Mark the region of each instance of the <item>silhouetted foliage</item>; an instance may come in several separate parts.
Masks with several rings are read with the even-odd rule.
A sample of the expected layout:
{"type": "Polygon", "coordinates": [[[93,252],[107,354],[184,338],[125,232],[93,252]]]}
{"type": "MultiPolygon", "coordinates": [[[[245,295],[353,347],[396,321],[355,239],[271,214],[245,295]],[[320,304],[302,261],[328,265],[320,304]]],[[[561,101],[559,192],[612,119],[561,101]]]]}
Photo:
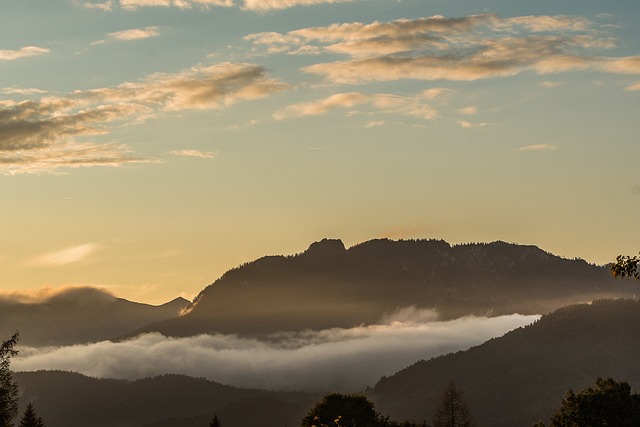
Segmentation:
{"type": "Polygon", "coordinates": [[[471,422],[469,416],[469,408],[463,397],[463,392],[457,387],[453,381],[450,381],[446,388],[442,391],[434,416],[433,423],[434,427],[471,427],[471,422]]]}
{"type": "Polygon", "coordinates": [[[33,406],[32,403],[29,403],[25,411],[20,423],[20,427],[45,427],[44,423],[41,417],[37,415],[33,406]]]}
{"type": "Polygon", "coordinates": [[[616,263],[612,265],[610,269],[613,276],[617,278],[633,278],[640,281],[640,270],[639,266],[640,260],[640,255],[631,257],[627,256],[619,255],[616,259],[616,263]]]}
{"type": "Polygon", "coordinates": [[[12,421],[18,413],[18,388],[12,377],[10,369],[10,358],[16,355],[17,351],[14,348],[18,341],[19,336],[16,332],[9,340],[4,341],[0,347],[0,427],[8,427],[13,426],[12,421]]]}
{"type": "Polygon", "coordinates": [[[386,419],[382,417],[375,411],[374,406],[364,395],[356,394],[351,394],[347,395],[338,393],[332,393],[327,395],[310,410],[302,420],[301,427],[310,427],[314,426],[319,427],[331,426],[350,427],[362,426],[373,427],[386,427],[388,424],[386,419]]]}
{"type": "Polygon", "coordinates": [[[631,392],[631,388],[627,382],[617,382],[610,378],[606,379],[598,378],[595,387],[590,387],[576,394],[570,389],[562,400],[562,406],[555,414],[551,420],[550,427],[596,427],[605,426],[630,427],[640,425],[640,395],[631,392]]]}
{"type": "Polygon", "coordinates": [[[221,424],[217,415],[218,414],[214,414],[214,416],[213,420],[209,423],[209,427],[221,427],[221,424]]]}

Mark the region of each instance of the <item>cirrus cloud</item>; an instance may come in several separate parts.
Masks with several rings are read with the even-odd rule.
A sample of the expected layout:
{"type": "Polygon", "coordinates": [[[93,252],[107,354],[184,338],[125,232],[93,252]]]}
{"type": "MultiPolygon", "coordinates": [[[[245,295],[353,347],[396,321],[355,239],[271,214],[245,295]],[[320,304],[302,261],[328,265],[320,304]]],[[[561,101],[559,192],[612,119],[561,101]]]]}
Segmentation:
{"type": "Polygon", "coordinates": [[[129,82],[113,87],[71,92],[65,96],[43,97],[37,100],[18,101],[8,100],[0,101],[0,174],[11,175],[26,173],[41,173],[61,169],[94,166],[116,166],[133,162],[153,162],[156,160],[143,160],[129,154],[130,150],[126,145],[113,143],[101,144],[77,140],[79,138],[108,134],[113,126],[142,122],[159,115],[188,110],[220,109],[229,107],[239,101],[255,99],[289,88],[285,83],[267,76],[264,67],[243,63],[222,63],[209,66],[197,66],[175,74],[156,73],[139,82],[129,82]]]}

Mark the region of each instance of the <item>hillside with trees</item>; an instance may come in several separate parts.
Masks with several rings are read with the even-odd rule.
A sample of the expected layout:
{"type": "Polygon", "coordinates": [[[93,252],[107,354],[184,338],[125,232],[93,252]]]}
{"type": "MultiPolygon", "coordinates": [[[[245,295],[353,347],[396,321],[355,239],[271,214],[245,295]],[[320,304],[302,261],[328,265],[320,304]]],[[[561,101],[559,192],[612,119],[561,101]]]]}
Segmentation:
{"type": "Polygon", "coordinates": [[[182,298],[177,298],[165,304],[157,306],[133,302],[121,298],[117,298],[99,289],[86,287],[67,290],[45,300],[36,302],[24,302],[0,297],[0,337],[10,337],[16,330],[20,330],[22,345],[37,346],[68,345],[106,340],[124,334],[153,322],[178,316],[181,310],[189,306],[190,302],[182,298]]]}
{"type": "Polygon", "coordinates": [[[199,294],[194,301],[194,306],[187,315],[159,322],[140,329],[134,333],[157,331],[169,336],[188,336],[201,333],[233,333],[259,335],[285,330],[320,329],[378,323],[384,314],[393,312],[401,307],[435,308],[444,320],[468,315],[535,314],[547,313],[568,304],[586,302],[600,298],[631,297],[640,291],[640,285],[614,281],[606,267],[593,265],[579,259],[570,260],[555,256],[536,247],[504,243],[452,245],[440,240],[372,240],[347,249],[340,240],[324,240],[312,244],[305,252],[292,256],[267,256],[229,271],[199,294]]]}
{"type": "Polygon", "coordinates": [[[207,425],[216,413],[225,427],[248,427],[252,426],[277,427],[285,424],[296,425],[318,396],[301,393],[272,392],[263,390],[243,389],[217,383],[206,379],[175,375],[166,375],[134,381],[91,378],[77,373],[54,371],[18,372],[12,375],[20,390],[20,414],[25,410],[29,402],[36,402],[38,413],[46,422],[47,427],[135,427],[186,426],[207,425]]]}
{"type": "Polygon", "coordinates": [[[433,416],[439,391],[452,379],[464,392],[474,420],[480,425],[489,425],[497,427],[530,426],[535,422],[548,420],[557,408],[567,389],[581,389],[591,385],[596,377],[625,379],[633,387],[640,387],[640,365],[637,361],[640,350],[640,302],[628,300],[605,300],[591,304],[569,306],[544,316],[536,323],[513,331],[463,352],[446,355],[426,361],[420,361],[394,375],[380,380],[368,394],[379,410],[395,419],[431,420],[433,416]]]}

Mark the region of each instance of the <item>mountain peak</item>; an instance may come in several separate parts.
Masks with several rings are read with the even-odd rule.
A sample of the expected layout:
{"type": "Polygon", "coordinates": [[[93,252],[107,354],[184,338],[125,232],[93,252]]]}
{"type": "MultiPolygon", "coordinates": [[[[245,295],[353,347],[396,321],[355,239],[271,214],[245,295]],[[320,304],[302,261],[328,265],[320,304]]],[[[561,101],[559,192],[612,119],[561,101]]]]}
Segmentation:
{"type": "Polygon", "coordinates": [[[346,252],[346,249],[343,243],[340,239],[329,239],[325,238],[320,241],[312,243],[309,247],[304,253],[310,255],[329,256],[346,252]]]}

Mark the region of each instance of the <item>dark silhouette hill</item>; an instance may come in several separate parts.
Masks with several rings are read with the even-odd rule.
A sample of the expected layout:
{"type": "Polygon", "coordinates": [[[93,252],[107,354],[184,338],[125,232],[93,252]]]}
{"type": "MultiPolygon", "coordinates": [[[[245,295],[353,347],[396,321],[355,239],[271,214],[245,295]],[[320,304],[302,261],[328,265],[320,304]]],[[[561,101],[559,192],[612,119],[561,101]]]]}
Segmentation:
{"type": "Polygon", "coordinates": [[[597,377],[608,377],[627,382],[637,390],[640,386],[640,302],[628,300],[603,300],[587,305],[568,306],[545,316],[532,325],[518,329],[466,351],[418,362],[390,377],[381,379],[369,393],[379,412],[397,419],[431,420],[440,391],[452,380],[462,389],[471,410],[471,416],[478,426],[506,427],[529,426],[539,420],[546,422],[559,407],[566,391],[570,388],[580,390],[592,385],[597,377]]]}
{"type": "Polygon", "coordinates": [[[76,373],[55,371],[15,372],[14,377],[20,388],[21,411],[32,401],[48,427],[97,427],[188,426],[207,425],[215,412],[223,421],[225,427],[236,427],[298,425],[305,412],[318,397],[299,393],[289,393],[235,388],[204,379],[177,375],[167,375],[135,381],[90,378],[76,373]]]}
{"type": "Polygon", "coordinates": [[[96,288],[72,288],[39,302],[22,302],[6,298],[0,300],[0,336],[10,336],[18,330],[20,334],[20,344],[34,346],[67,345],[105,340],[124,334],[153,322],[178,316],[181,311],[190,305],[189,301],[179,298],[159,306],[137,303],[118,298],[96,288]]]}
{"type": "Polygon", "coordinates": [[[229,271],[199,294],[190,313],[180,317],[159,322],[140,329],[136,333],[156,331],[171,336],[187,336],[202,333],[266,334],[283,330],[318,329],[376,323],[386,313],[411,305],[421,308],[436,308],[444,320],[467,315],[534,314],[547,313],[567,304],[584,302],[599,298],[631,297],[640,290],[640,284],[612,280],[607,267],[593,265],[579,259],[570,260],[555,256],[536,247],[496,242],[485,244],[469,244],[452,246],[442,240],[372,240],[346,249],[341,240],[325,240],[312,244],[305,252],[292,256],[267,256],[229,271]]]}

